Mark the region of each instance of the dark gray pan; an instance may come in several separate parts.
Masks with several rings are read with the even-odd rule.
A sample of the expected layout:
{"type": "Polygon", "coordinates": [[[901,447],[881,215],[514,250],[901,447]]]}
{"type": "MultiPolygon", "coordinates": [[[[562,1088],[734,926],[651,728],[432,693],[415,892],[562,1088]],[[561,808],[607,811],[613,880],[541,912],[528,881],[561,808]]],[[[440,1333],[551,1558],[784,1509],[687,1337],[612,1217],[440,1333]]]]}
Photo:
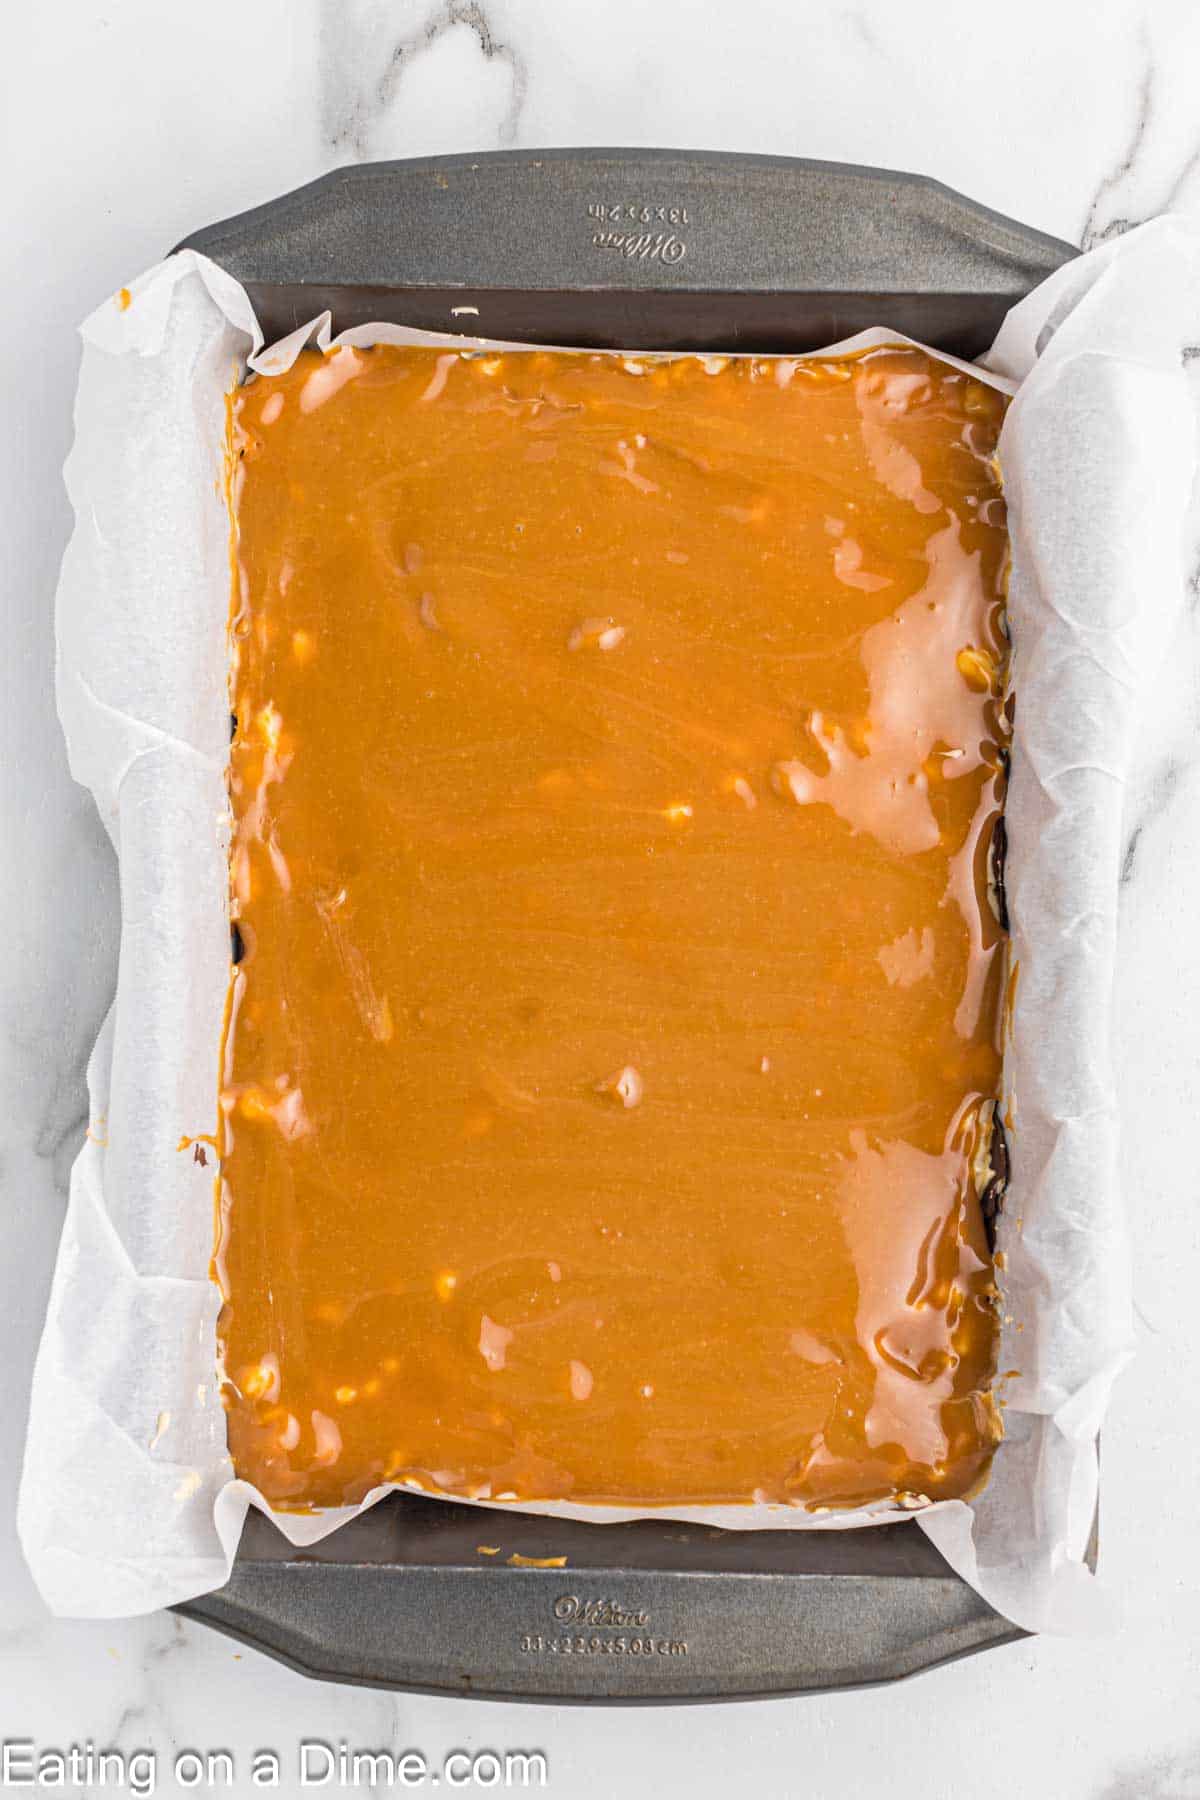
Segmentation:
{"type": "MultiPolygon", "coordinates": [[[[245,284],[270,340],[328,308],[336,328],[376,320],[534,342],[615,347],[781,351],[811,349],[877,324],[971,358],[987,347],[1008,308],[1077,253],[1073,247],[998,215],[921,176],[810,161],[702,152],[591,149],[501,153],[353,166],[186,239],[245,284]]],[[[527,1699],[635,1702],[757,1697],[884,1682],[1023,1635],[964,1585],[912,1523],[848,1532],[731,1532],[655,1521],[595,1527],[396,1495],[307,1553],[295,1552],[260,1514],[251,1513],[229,1584],[179,1608],[313,1675],[388,1687],[527,1699]],[[510,1554],[568,1559],[561,1568],[509,1566],[510,1554]],[[480,1542],[503,1546],[496,1558],[479,1555],[480,1542]]]]}

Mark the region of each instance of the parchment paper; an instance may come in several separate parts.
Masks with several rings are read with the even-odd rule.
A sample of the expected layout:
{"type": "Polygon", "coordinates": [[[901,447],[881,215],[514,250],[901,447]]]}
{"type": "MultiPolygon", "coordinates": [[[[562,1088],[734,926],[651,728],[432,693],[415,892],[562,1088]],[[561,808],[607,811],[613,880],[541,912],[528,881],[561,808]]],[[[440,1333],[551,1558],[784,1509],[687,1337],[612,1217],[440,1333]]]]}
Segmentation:
{"type": "MultiPolygon", "coordinates": [[[[228,523],[221,486],[225,392],[246,367],[285,367],[312,333],[328,342],[328,317],[266,351],[246,293],[207,260],[186,252],[149,271],[86,321],[74,443],[65,474],[77,517],[58,592],[58,703],[75,778],[92,789],[121,863],[122,929],[117,995],[88,1065],[92,1123],[77,1163],[34,1381],[18,1520],[23,1547],[46,1601],[62,1615],[138,1614],[215,1588],[226,1580],[248,1505],[268,1505],[231,1472],[214,1364],[218,1293],[207,1277],[213,1230],[213,1169],[179,1141],[214,1130],[219,1035],[227,981],[226,842],[228,523]]],[[[1095,1441],[1113,1382],[1131,1352],[1129,1262],[1117,1175],[1110,1022],[1122,801],[1141,690],[1183,597],[1182,534],[1193,474],[1196,419],[1182,368],[1200,249],[1179,221],[1157,220],[1064,268],[1011,313],[985,363],[994,383],[1016,393],[1000,443],[1014,545],[1010,604],[1018,701],[1008,817],[1012,954],[1020,968],[1005,1076],[1013,1175],[999,1242],[1007,1260],[1001,1358],[1007,1434],[982,1497],[925,1508],[917,1520],[958,1572],[1003,1613],[1028,1629],[1083,1632],[1103,1624],[1101,1590],[1082,1561],[1098,1494],[1095,1441]]],[[[748,1528],[842,1529],[899,1516],[892,1506],[816,1517],[790,1507],[664,1508],[659,1515],[748,1528]]],[[[315,1516],[271,1515],[294,1543],[311,1543],[353,1515],[344,1509],[315,1516]]],[[[346,340],[439,342],[428,335],[364,326],[346,340]]],[[[612,1520],[639,1513],[559,1504],[521,1509],[612,1520]]],[[[839,350],[897,337],[884,321],[839,350]]]]}

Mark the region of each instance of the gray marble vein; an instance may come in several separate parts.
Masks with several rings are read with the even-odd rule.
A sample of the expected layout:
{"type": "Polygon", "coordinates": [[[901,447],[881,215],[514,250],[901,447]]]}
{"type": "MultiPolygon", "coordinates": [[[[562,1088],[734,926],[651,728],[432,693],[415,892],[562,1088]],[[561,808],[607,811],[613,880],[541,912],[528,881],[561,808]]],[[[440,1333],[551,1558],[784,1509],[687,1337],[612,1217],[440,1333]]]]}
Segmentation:
{"type": "Polygon", "coordinates": [[[447,34],[464,33],[472,38],[483,65],[494,65],[507,73],[509,87],[508,102],[498,122],[498,142],[504,146],[515,143],[529,83],[527,65],[513,38],[493,24],[493,10],[478,0],[443,0],[438,6],[420,8],[414,20],[412,6],[381,6],[377,0],[324,0],[321,22],[322,68],[321,109],[323,138],[332,153],[362,158],[380,154],[380,139],[385,136],[390,115],[401,103],[401,91],[421,62],[447,34]]]}
{"type": "Polygon", "coordinates": [[[1138,52],[1139,74],[1136,87],[1134,120],[1126,147],[1117,164],[1104,175],[1096,189],[1080,235],[1081,247],[1086,250],[1129,229],[1137,220],[1122,216],[1109,217],[1111,201],[1127,181],[1144,147],[1151,125],[1155,88],[1155,70],[1146,23],[1142,21],[1138,33],[1138,52]]]}
{"type": "Polygon", "coordinates": [[[1124,1760],[1097,1792],[1096,1800],[1189,1800],[1200,1792],[1200,1738],[1196,1738],[1184,1748],[1164,1754],[1153,1753],[1124,1760]]]}
{"type": "Polygon", "coordinates": [[[860,7],[843,8],[840,19],[851,31],[862,45],[872,53],[879,53],[880,41],[875,27],[864,8],[860,7]]]}
{"type": "Polygon", "coordinates": [[[1185,765],[1173,759],[1167,761],[1156,770],[1146,785],[1144,797],[1139,805],[1137,817],[1127,835],[1120,872],[1120,882],[1122,889],[1128,887],[1139,867],[1139,850],[1145,835],[1167,811],[1175,797],[1186,772],[1185,765]]]}
{"type": "Polygon", "coordinates": [[[1200,54],[1200,14],[1193,14],[1183,29],[1160,7],[1150,6],[1140,14],[1129,54],[1137,82],[1132,92],[1132,122],[1121,154],[1103,174],[1093,193],[1079,241],[1087,249],[1127,230],[1144,219],[1168,211],[1194,211],[1197,188],[1200,183],[1200,124],[1191,90],[1183,76],[1189,53],[1200,54]]]}

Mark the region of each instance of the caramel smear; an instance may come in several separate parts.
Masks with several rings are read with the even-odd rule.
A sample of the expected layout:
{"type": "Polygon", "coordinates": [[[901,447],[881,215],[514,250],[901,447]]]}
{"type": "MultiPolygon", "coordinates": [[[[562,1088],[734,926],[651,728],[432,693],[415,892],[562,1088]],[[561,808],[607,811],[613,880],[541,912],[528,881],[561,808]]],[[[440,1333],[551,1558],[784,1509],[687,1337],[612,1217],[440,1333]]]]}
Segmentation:
{"type": "Polygon", "coordinates": [[[378,349],[303,350],[289,373],[251,381],[231,402],[231,498],[235,516],[231,897],[240,943],[223,1048],[218,1245],[224,1390],[234,1466],[278,1505],[353,1503],[384,1478],[449,1495],[643,1505],[764,1501],[814,1507],[974,1491],[997,1443],[995,1285],[972,1174],[987,1102],[999,1093],[1003,937],[986,901],[989,840],[1002,803],[1006,645],[1001,626],[1006,537],[994,459],[1004,400],[956,370],[908,347],[822,362],[378,349]]]}

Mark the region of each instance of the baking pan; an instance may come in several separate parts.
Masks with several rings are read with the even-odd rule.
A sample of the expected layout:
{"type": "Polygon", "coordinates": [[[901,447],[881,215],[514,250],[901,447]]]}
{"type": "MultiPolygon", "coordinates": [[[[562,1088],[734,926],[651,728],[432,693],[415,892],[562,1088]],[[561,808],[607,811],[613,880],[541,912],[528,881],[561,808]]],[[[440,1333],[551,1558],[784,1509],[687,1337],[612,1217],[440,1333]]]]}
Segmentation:
{"type": "MultiPolygon", "coordinates": [[[[992,212],[921,176],[831,163],[691,151],[586,149],[483,154],[350,166],[268,204],[197,232],[178,247],[201,250],[245,284],[269,341],[328,308],[336,329],[375,320],[533,342],[614,347],[782,352],[813,349],[878,324],[968,358],[984,351],[1011,305],[1077,253],[1073,247],[992,212]]],[[[315,1676],[387,1687],[553,1701],[671,1701],[756,1697],[884,1682],[1023,1635],[960,1580],[912,1522],[848,1531],[733,1532],[663,1521],[594,1526],[396,1494],[307,1552],[296,1552],[263,1515],[251,1512],[227,1586],[177,1608],[315,1676]]]]}

